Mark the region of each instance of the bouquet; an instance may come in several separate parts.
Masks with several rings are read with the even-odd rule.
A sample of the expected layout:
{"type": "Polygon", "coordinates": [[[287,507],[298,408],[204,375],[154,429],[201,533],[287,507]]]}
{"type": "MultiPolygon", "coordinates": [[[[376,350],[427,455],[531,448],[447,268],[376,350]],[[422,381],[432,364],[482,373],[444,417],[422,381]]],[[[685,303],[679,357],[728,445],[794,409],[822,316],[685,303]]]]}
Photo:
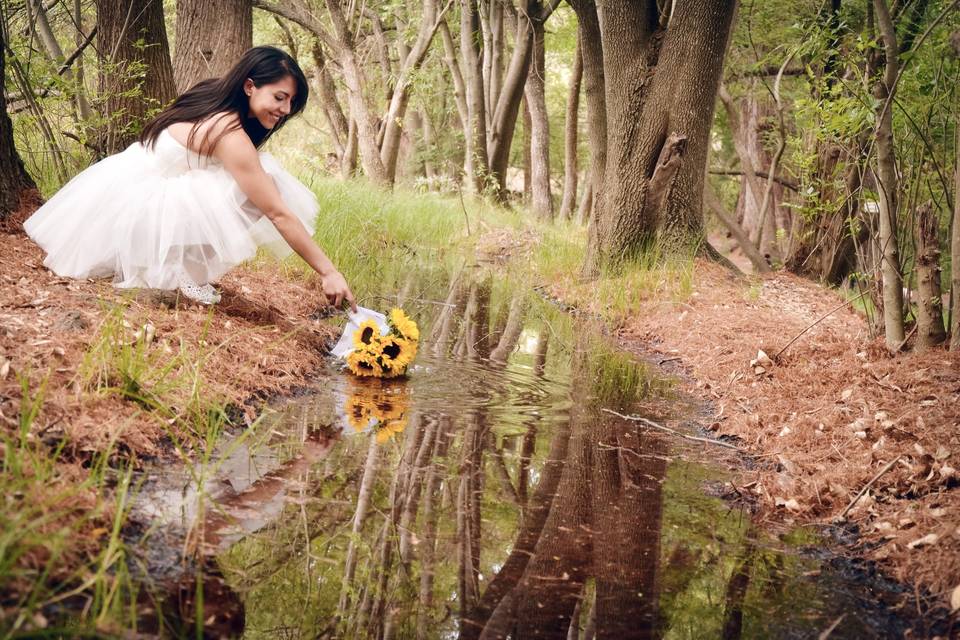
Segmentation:
{"type": "Polygon", "coordinates": [[[370,384],[379,385],[372,381],[364,384],[357,380],[345,400],[343,412],[350,426],[358,433],[372,429],[376,432],[376,439],[379,444],[384,444],[407,427],[407,412],[408,398],[405,388],[390,388],[378,386],[369,386],[370,384]]]}
{"type": "Polygon", "coordinates": [[[401,309],[395,308],[390,311],[384,331],[381,323],[372,318],[363,320],[353,332],[352,339],[352,349],[346,355],[346,362],[351,372],[358,376],[365,377],[388,378],[404,376],[408,367],[416,356],[419,338],[419,328],[401,309]]]}

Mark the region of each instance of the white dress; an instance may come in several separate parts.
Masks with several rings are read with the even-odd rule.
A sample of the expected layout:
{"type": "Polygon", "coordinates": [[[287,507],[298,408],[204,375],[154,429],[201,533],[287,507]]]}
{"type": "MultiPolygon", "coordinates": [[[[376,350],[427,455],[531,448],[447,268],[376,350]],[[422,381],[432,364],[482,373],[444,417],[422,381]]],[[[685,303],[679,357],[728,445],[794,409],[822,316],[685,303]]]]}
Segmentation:
{"type": "MultiPolygon", "coordinates": [[[[185,280],[201,284],[214,282],[236,265],[254,256],[260,245],[281,257],[289,255],[290,249],[269,220],[245,196],[230,173],[219,162],[189,150],[164,129],[151,150],[138,143],[87,168],[69,182],[23,224],[28,235],[46,251],[45,265],[59,275],[73,278],[114,277],[114,286],[177,289],[185,280]]],[[[283,169],[270,154],[260,153],[261,165],[274,180],[287,207],[303,222],[312,236],[318,205],[311,191],[283,169]]]]}

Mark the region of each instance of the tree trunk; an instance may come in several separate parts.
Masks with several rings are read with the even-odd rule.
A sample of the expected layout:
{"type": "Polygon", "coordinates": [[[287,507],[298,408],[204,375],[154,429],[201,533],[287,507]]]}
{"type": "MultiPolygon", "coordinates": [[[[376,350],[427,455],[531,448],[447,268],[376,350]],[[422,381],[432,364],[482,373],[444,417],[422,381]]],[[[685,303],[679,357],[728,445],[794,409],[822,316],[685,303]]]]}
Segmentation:
{"type": "Polygon", "coordinates": [[[525,0],[525,16],[514,16],[515,45],[512,57],[505,76],[494,113],[488,114],[490,131],[487,155],[489,162],[489,170],[495,180],[498,194],[502,200],[505,196],[505,181],[510,152],[525,86],[529,71],[533,39],[532,23],[541,20],[540,14],[541,4],[538,0],[525,0]]]}
{"type": "Polygon", "coordinates": [[[532,58],[524,91],[531,117],[531,201],[533,212],[540,220],[549,221],[553,219],[554,213],[550,181],[549,136],[549,122],[545,94],[545,28],[542,20],[534,20],[532,24],[532,58]]]}
{"type": "Polygon", "coordinates": [[[950,350],[960,350],[960,267],[960,216],[960,177],[960,126],[956,128],[955,148],[955,163],[954,178],[955,185],[954,208],[951,226],[951,254],[950,325],[951,331],[950,350]]]}
{"type": "Polygon", "coordinates": [[[904,341],[902,277],[897,241],[898,199],[898,183],[893,133],[893,102],[898,69],[898,54],[895,28],[885,0],[874,0],[875,12],[884,47],[885,67],[882,77],[876,82],[874,94],[877,99],[878,123],[876,132],[877,162],[876,174],[879,195],[879,241],[882,258],[881,265],[884,327],[886,344],[890,350],[898,350],[904,341]]]}
{"type": "Polygon", "coordinates": [[[380,155],[380,148],[377,141],[377,127],[365,99],[364,77],[355,49],[354,36],[349,28],[338,0],[327,0],[326,4],[330,14],[336,35],[338,50],[338,59],[347,89],[351,114],[356,123],[357,140],[361,162],[365,173],[372,182],[379,186],[390,186],[390,181],[380,155]]]}
{"type": "MultiPolygon", "coordinates": [[[[40,0],[29,0],[25,5],[28,11],[35,13],[35,21],[38,38],[57,65],[62,65],[65,60],[64,52],[54,34],[46,14],[46,10],[40,0]]],[[[77,113],[76,118],[79,124],[87,122],[92,118],[92,113],[81,82],[82,77],[75,77],[72,68],[66,67],[62,74],[65,80],[75,84],[77,113]]],[[[80,28],[79,22],[77,28],[78,32],[80,28]]]]}
{"type": "Polygon", "coordinates": [[[577,42],[574,57],[574,63],[567,100],[565,128],[564,186],[559,213],[559,218],[567,220],[571,218],[575,204],[578,186],[578,168],[577,164],[578,156],[578,118],[580,94],[583,73],[582,46],[581,38],[578,32],[577,42]]]}
{"type": "MultiPolygon", "coordinates": [[[[0,86],[0,229],[7,231],[19,230],[22,220],[11,219],[11,214],[17,213],[26,195],[31,194],[38,199],[35,184],[27,172],[14,144],[12,123],[7,113],[6,93],[0,86]]],[[[6,36],[4,25],[0,22],[0,78],[4,78],[5,66],[6,36]]]]}
{"type": "Polygon", "coordinates": [[[176,0],[176,39],[173,62],[173,68],[177,90],[182,93],[201,80],[224,75],[252,45],[253,27],[252,0],[224,0],[214,3],[207,0],[176,0]]]}
{"type": "Polygon", "coordinates": [[[704,192],[705,204],[729,231],[743,252],[750,261],[756,273],[770,273],[771,269],[764,257],[753,244],[746,232],[737,221],[727,213],[717,195],[709,185],[705,185],[704,192]]]}
{"type": "Polygon", "coordinates": [[[460,44],[462,63],[462,72],[465,88],[467,112],[467,125],[465,130],[467,175],[468,184],[475,193],[482,193],[485,189],[486,178],[489,171],[489,158],[487,150],[487,119],[482,72],[482,60],[479,48],[480,28],[477,0],[461,0],[461,36],[460,44]]]}
{"type": "Polygon", "coordinates": [[[943,321],[943,314],[940,265],[940,248],[938,234],[938,220],[933,211],[932,204],[928,202],[920,207],[917,214],[916,251],[916,274],[918,299],[917,310],[917,350],[924,351],[943,342],[946,337],[943,321]]]}
{"type": "Polygon", "coordinates": [[[568,0],[578,16],[578,39],[582,46],[581,53],[583,65],[583,85],[587,115],[587,131],[590,156],[590,165],[585,194],[578,212],[581,222],[588,224],[589,246],[598,246],[598,226],[596,218],[599,208],[597,204],[597,194],[602,190],[607,161],[607,114],[605,102],[605,84],[603,60],[603,46],[598,14],[594,0],[568,0]]]}
{"type": "Polygon", "coordinates": [[[381,159],[384,165],[388,179],[391,183],[396,180],[397,162],[404,119],[412,88],[412,76],[422,65],[439,24],[437,20],[438,10],[436,0],[423,0],[421,15],[421,23],[416,41],[404,59],[395,82],[387,113],[384,119],[384,133],[381,151],[381,159]]]}
{"type": "Polygon", "coordinates": [[[101,58],[100,91],[105,103],[104,112],[110,119],[106,127],[102,148],[108,155],[120,151],[136,140],[143,123],[154,112],[166,106],[176,95],[164,20],[162,0],[95,0],[98,22],[97,43],[101,58]]]}
{"type": "Polygon", "coordinates": [[[674,13],[665,19],[654,0],[624,4],[600,6],[603,46],[609,154],[603,189],[598,194],[599,229],[590,246],[584,271],[594,274],[601,265],[617,263],[659,243],[665,251],[695,249],[703,239],[702,208],[704,175],[715,103],[736,3],[730,0],[707,0],[674,4],[674,13]]]}

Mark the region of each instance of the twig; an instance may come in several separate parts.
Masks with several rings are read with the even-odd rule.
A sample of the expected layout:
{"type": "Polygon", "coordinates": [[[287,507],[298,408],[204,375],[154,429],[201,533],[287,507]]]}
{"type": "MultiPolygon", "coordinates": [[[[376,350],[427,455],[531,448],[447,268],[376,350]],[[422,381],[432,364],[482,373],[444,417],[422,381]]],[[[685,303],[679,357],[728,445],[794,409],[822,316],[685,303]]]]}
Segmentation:
{"type": "Polygon", "coordinates": [[[898,455],[888,463],[864,486],[847,506],[842,513],[838,516],[837,520],[843,520],[849,512],[861,498],[877,480],[890,470],[900,459],[902,455],[898,455]]]}
{"type": "Polygon", "coordinates": [[[793,338],[773,356],[772,360],[776,361],[782,353],[801,337],[811,329],[837,311],[852,304],[854,302],[868,293],[866,290],[832,309],[803,330],[793,338]]]}
{"type": "Polygon", "coordinates": [[[715,445],[734,450],[739,452],[740,448],[718,440],[687,435],[659,424],[649,419],[633,415],[625,415],[606,408],[601,408],[601,411],[617,416],[623,419],[642,423],[648,426],[685,439],[715,445]]]}
{"type": "Polygon", "coordinates": [[[898,346],[895,352],[901,351],[906,344],[913,335],[917,332],[918,328],[918,324],[916,322],[913,327],[903,340],[898,346]]]}
{"type": "Polygon", "coordinates": [[[468,236],[472,235],[468,214],[465,205],[462,193],[462,186],[458,184],[457,190],[460,202],[462,208],[466,223],[467,231],[468,236]]]}

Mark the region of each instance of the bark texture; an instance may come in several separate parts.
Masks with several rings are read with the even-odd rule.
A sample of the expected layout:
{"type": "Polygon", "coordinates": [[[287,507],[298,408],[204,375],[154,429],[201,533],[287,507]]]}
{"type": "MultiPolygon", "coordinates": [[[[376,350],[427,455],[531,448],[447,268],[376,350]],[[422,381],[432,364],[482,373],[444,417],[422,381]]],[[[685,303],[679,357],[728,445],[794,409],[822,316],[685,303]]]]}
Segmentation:
{"type": "Polygon", "coordinates": [[[549,150],[550,144],[548,115],[545,94],[545,32],[543,20],[537,20],[532,22],[532,58],[524,91],[525,97],[530,109],[531,175],[531,203],[534,214],[542,220],[552,220],[554,214],[550,180],[550,165],[549,150]]]}
{"type": "Polygon", "coordinates": [[[100,91],[105,100],[105,113],[110,119],[104,132],[102,148],[109,154],[121,151],[135,140],[145,119],[153,112],[171,102],[176,94],[164,20],[162,0],[95,0],[98,20],[97,44],[101,58],[100,91]]]}
{"type": "Polygon", "coordinates": [[[673,3],[673,14],[664,16],[654,1],[602,5],[598,7],[603,45],[608,159],[603,189],[597,192],[598,231],[591,238],[586,267],[587,272],[595,272],[600,265],[616,263],[658,243],[667,251],[698,246],[703,238],[702,210],[703,184],[710,133],[724,57],[736,7],[734,0],[689,1],[673,3]]]}
{"type": "MultiPolygon", "coordinates": [[[[950,298],[951,302],[950,323],[951,335],[950,350],[960,350],[960,268],[957,267],[960,263],[960,198],[955,197],[953,216],[951,227],[951,283],[950,298]]],[[[954,172],[955,192],[960,194],[960,127],[957,127],[956,140],[956,155],[954,172]]]]}
{"type": "Polygon", "coordinates": [[[874,8],[884,47],[885,65],[882,78],[876,81],[874,94],[878,101],[878,123],[876,133],[877,163],[876,175],[879,194],[879,252],[881,256],[881,265],[884,334],[887,347],[892,350],[900,349],[904,341],[902,276],[897,240],[899,191],[893,133],[893,99],[899,69],[896,31],[885,0],[874,0],[874,8]]]}
{"type": "Polygon", "coordinates": [[[916,349],[923,351],[940,344],[947,338],[943,322],[943,308],[941,295],[940,250],[938,234],[938,222],[931,203],[924,203],[917,212],[916,251],[917,309],[917,336],[916,349]]]}
{"type": "Polygon", "coordinates": [[[252,0],[222,0],[216,3],[205,0],[176,0],[176,42],[173,61],[173,69],[177,90],[182,93],[201,80],[224,75],[248,48],[252,47],[252,0]]]}
{"type": "Polygon", "coordinates": [[[597,9],[594,0],[568,0],[578,17],[578,39],[581,44],[581,54],[583,66],[583,87],[587,118],[587,132],[590,157],[590,164],[587,175],[587,186],[584,197],[578,210],[578,220],[588,225],[590,246],[597,246],[597,194],[602,191],[607,161],[607,114],[605,100],[605,85],[603,55],[603,46],[597,9]]]}
{"type": "Polygon", "coordinates": [[[578,34],[573,67],[566,108],[564,148],[565,152],[564,163],[564,186],[558,216],[562,219],[571,219],[575,205],[578,187],[578,141],[579,107],[583,70],[583,64],[581,52],[582,47],[581,40],[578,34]]]}
{"type": "MultiPolygon", "coordinates": [[[[14,144],[12,123],[7,114],[6,93],[0,89],[0,228],[7,228],[8,218],[19,209],[24,196],[32,191],[35,195],[36,186],[27,172],[14,144]]],[[[0,23],[0,78],[4,78],[5,66],[6,35],[0,23]]]]}

